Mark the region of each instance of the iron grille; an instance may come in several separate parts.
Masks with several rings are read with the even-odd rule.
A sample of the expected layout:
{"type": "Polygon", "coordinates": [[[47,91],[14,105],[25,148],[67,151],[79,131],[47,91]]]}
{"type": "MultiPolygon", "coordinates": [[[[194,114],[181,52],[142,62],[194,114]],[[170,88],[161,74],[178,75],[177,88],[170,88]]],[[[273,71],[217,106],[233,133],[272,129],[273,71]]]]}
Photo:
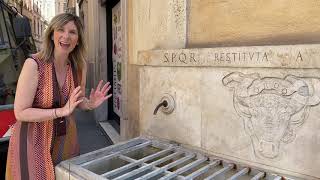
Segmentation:
{"type": "Polygon", "coordinates": [[[140,179],[175,179],[179,180],[196,179],[206,179],[204,180],[217,179],[242,180],[249,179],[253,180],[262,179],[271,179],[275,180],[286,179],[290,179],[275,174],[241,164],[213,157],[206,156],[195,151],[189,150],[176,144],[162,142],[140,137],[126,142],[115,145],[86,154],[80,156],[73,159],[62,162],[58,167],[66,170],[81,179],[113,179],[117,180],[140,179]]]}

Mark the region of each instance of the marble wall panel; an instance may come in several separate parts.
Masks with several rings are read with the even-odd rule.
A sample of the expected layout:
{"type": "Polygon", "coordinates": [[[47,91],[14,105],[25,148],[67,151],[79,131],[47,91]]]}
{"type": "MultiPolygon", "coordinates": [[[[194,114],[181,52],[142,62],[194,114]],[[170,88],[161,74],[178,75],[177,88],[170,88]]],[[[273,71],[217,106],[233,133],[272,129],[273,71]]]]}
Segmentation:
{"type": "Polygon", "coordinates": [[[145,50],[155,49],[162,48],[160,49],[177,48],[184,48],[186,43],[186,31],[187,33],[186,24],[187,19],[186,10],[186,0],[135,0],[132,4],[132,34],[129,34],[130,38],[132,38],[132,50],[133,56],[128,62],[132,64],[137,64],[137,57],[138,51],[145,50]]]}
{"type": "Polygon", "coordinates": [[[140,75],[140,126],[142,134],[150,135],[157,137],[195,146],[200,147],[201,135],[201,125],[200,86],[200,69],[188,68],[176,68],[176,69],[161,67],[146,67],[141,68],[140,75]],[[175,101],[175,110],[170,114],[166,114],[159,110],[156,115],[153,115],[154,110],[159,103],[164,94],[169,94],[173,96],[175,101]]]}
{"type": "Polygon", "coordinates": [[[320,152],[318,151],[320,144],[320,137],[317,132],[320,127],[320,122],[317,120],[320,115],[319,95],[320,75],[320,70],[316,69],[311,69],[307,70],[299,69],[294,70],[290,69],[226,68],[211,68],[202,71],[201,90],[202,132],[202,148],[215,154],[248,162],[259,166],[270,167],[300,174],[308,174],[319,178],[320,174],[318,170],[320,166],[320,152]]]}

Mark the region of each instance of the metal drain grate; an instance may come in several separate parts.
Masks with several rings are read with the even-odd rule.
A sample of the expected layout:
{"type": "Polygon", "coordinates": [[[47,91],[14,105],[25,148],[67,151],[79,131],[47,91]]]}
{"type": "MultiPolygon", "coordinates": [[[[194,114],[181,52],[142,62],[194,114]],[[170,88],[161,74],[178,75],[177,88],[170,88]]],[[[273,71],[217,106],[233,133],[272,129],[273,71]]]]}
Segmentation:
{"type": "Polygon", "coordinates": [[[254,180],[259,179],[272,179],[276,180],[284,178],[274,174],[265,172],[255,168],[252,168],[232,162],[228,162],[214,157],[208,157],[193,151],[181,147],[177,145],[164,143],[155,140],[151,140],[143,138],[137,138],[130,141],[116,145],[111,146],[97,151],[92,152],[70,160],[62,162],[59,166],[81,179],[113,179],[117,180],[134,179],[179,179],[203,179],[207,180],[214,179],[220,179],[241,180],[250,179],[254,180]]]}

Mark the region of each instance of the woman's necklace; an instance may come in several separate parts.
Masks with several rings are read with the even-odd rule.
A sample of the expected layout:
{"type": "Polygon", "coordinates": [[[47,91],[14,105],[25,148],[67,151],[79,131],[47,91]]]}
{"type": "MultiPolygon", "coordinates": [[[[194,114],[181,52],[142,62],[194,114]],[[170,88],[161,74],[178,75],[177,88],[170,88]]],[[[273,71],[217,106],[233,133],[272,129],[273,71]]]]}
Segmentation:
{"type": "MultiPolygon", "coordinates": [[[[64,105],[61,105],[68,100],[64,98],[63,93],[63,87],[66,82],[70,82],[68,84],[68,96],[70,95],[71,87],[71,80],[69,80],[68,75],[68,73],[70,66],[67,66],[67,67],[63,84],[60,86],[57,76],[57,72],[56,69],[54,61],[53,64],[54,72],[55,84],[58,94],[58,105],[60,108],[64,105]]],[[[54,120],[54,124],[55,136],[64,136],[66,133],[66,119],[65,117],[61,117],[54,120]]]]}

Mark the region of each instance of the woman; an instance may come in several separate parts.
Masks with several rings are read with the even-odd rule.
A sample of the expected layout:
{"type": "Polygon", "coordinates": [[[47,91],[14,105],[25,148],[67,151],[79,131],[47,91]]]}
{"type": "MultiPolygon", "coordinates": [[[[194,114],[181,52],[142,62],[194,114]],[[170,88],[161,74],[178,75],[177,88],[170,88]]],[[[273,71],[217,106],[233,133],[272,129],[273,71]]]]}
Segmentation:
{"type": "Polygon", "coordinates": [[[54,166],[63,160],[79,155],[79,148],[75,122],[73,114],[74,109],[78,107],[84,110],[91,110],[97,107],[112,95],[107,93],[111,87],[109,82],[102,86],[103,82],[101,80],[96,89],[92,89],[88,100],[84,96],[84,92],[86,80],[86,64],[84,59],[85,47],[83,33],[83,28],[78,17],[71,14],[66,13],[55,16],[47,28],[44,36],[43,49],[38,53],[27,59],[25,62],[18,81],[14,106],[14,110],[17,121],[14,127],[10,141],[7,164],[6,179],[37,179],[41,180],[46,179],[55,179],[54,166]]]}

